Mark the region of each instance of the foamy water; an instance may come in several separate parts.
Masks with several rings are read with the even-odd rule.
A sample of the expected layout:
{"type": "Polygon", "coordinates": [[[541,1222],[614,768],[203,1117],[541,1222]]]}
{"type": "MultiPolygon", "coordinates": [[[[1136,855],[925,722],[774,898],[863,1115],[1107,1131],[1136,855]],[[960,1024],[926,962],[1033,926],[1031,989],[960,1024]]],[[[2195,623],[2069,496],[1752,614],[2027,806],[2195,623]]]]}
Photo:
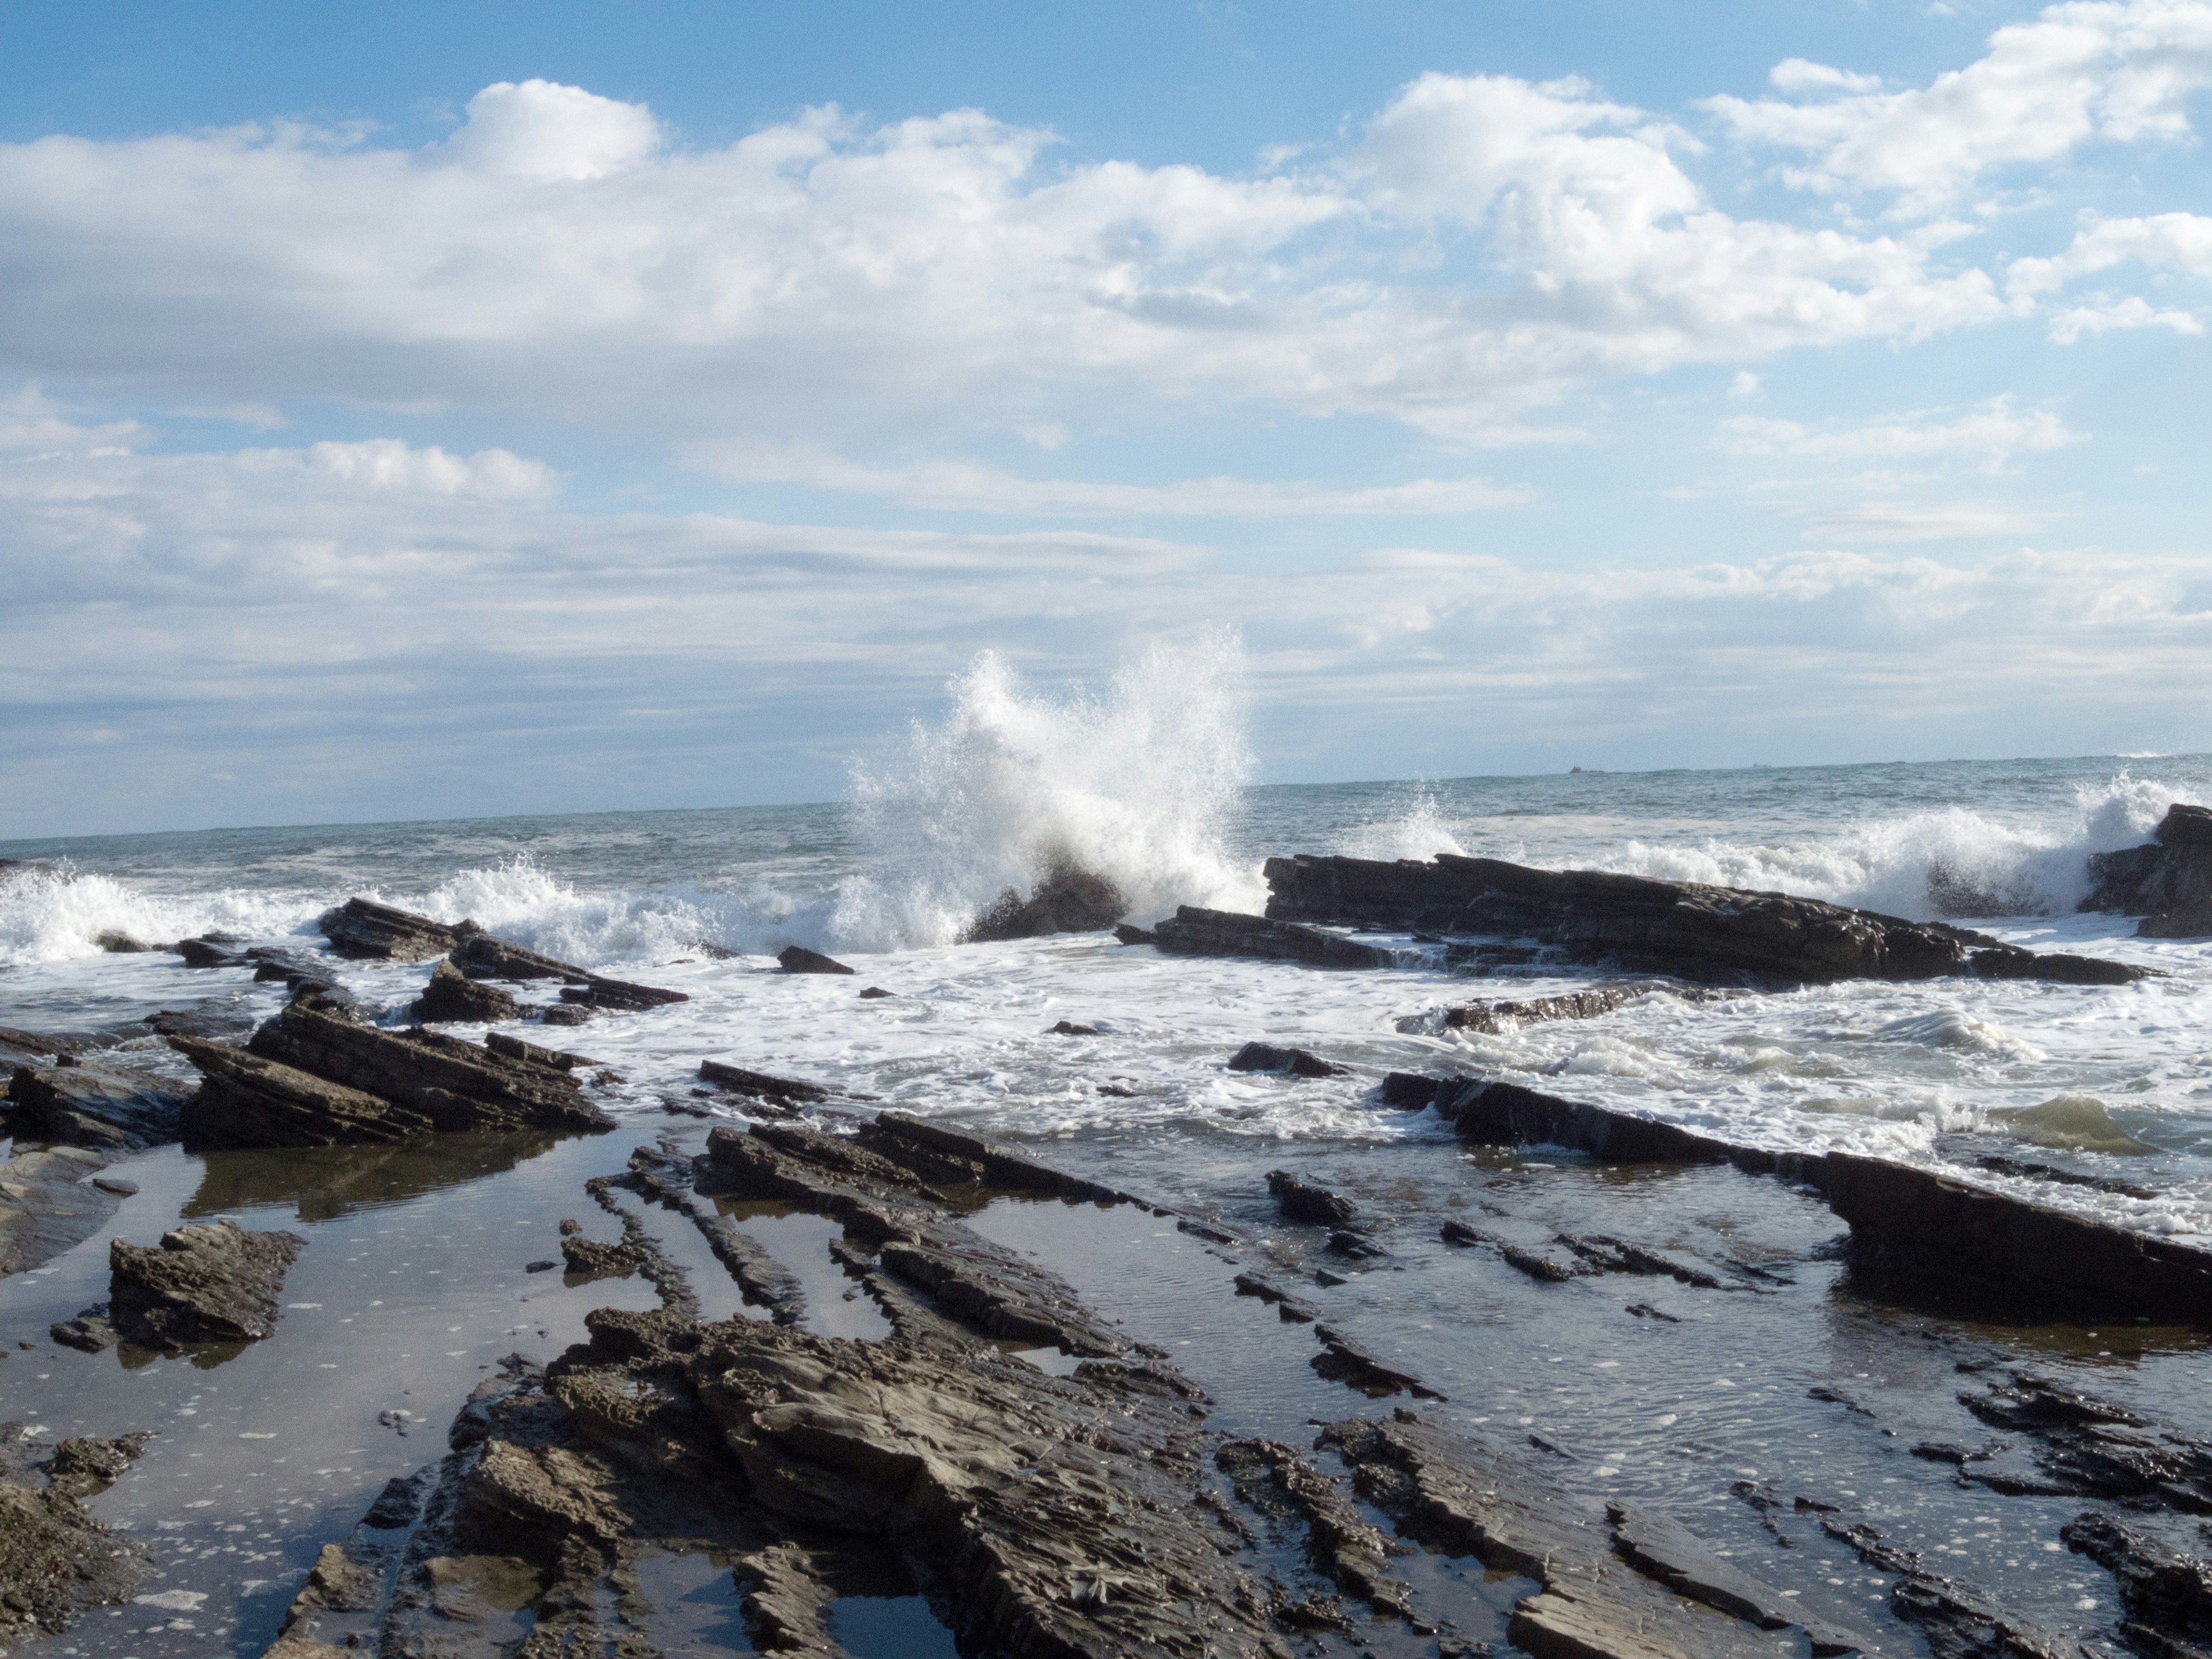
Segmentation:
{"type": "MultiPolygon", "coordinates": [[[[353,893],[486,927],[547,953],[684,989],[696,1000],[647,1015],[598,1021],[569,1040],[626,1074],[625,1102],[642,1110],[688,1093],[701,1058],[729,1059],[1026,1136],[1097,1127],[1139,1133],[1364,1139],[1446,1135],[1432,1118],[1377,1111],[1368,1091],[1388,1068],[1480,1069],[1756,1144],[1958,1163],[1995,1150],[2146,1185],[2153,1199],[2035,1184],[2034,1195],[2161,1233],[2212,1234],[2212,946],[2133,939],[2131,921],[2075,914],[2090,853],[2140,843],[2170,801],[2212,799],[2212,757],[2176,757],[1251,787],[1235,648],[1223,641],[1194,651],[1151,653],[1091,696],[1035,686],[988,658],[956,683],[945,719],[915,729],[896,761],[858,779],[850,805],[219,832],[0,848],[60,865],[0,883],[0,1024],[125,1028],[148,1011],[206,1003],[267,1012],[278,994],[234,971],[191,972],[170,956],[107,956],[92,941],[109,929],[154,944],[211,930],[307,945],[320,910],[353,893]],[[1574,989],[1574,979],[1468,981],[1436,969],[1342,975],[1276,963],[1171,960],[1095,935],[976,947],[950,943],[981,907],[1066,860],[1110,876],[1142,918],[1188,902],[1257,909],[1263,856],[1308,849],[1401,858],[1459,852],[1796,892],[1917,917],[1962,915],[2018,943],[2142,961],[2167,976],[2122,988],[2006,983],[1859,984],[1693,1005],[1655,995],[1601,1018],[1491,1036],[1445,1030],[1436,1012],[1455,1000],[1574,989]],[[1225,1057],[1249,1037],[1299,1042],[1355,1067],[1350,1079],[1295,1082],[1226,1073],[1225,1057]],[[851,959],[860,979],[796,979],[773,972],[772,952],[795,941],[851,959]],[[1062,1018],[1099,1028],[1091,1038],[1049,1035],[1062,1018]]],[[[343,976],[397,1019],[428,968],[342,964],[343,976]]]]}

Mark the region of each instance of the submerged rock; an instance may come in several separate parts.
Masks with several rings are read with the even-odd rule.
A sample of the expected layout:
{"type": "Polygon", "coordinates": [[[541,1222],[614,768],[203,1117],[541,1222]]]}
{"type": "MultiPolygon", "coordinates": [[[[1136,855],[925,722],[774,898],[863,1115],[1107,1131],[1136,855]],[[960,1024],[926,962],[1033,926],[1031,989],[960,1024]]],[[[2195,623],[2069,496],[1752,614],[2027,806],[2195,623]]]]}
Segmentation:
{"type": "Polygon", "coordinates": [[[95,1148],[112,1154],[146,1148],[177,1139],[185,1091],[167,1079],[108,1065],[81,1063],[46,1069],[17,1068],[9,1082],[8,1118],[14,1133],[27,1138],[95,1148]]]}
{"type": "Polygon", "coordinates": [[[714,1060],[702,1060],[698,1078],[727,1091],[784,1103],[818,1102],[829,1098],[829,1091],[820,1085],[802,1080],[785,1079],[714,1060]]]}
{"type": "Polygon", "coordinates": [[[423,960],[447,953],[477,929],[471,921],[452,925],[357,896],[321,915],[317,924],[337,954],[349,957],[407,962],[423,960]]]}
{"type": "Polygon", "coordinates": [[[975,921],[962,939],[967,943],[998,942],[1067,933],[1103,931],[1113,927],[1127,910],[1127,903],[1109,879],[1065,864],[1051,871],[1024,901],[1015,890],[1009,889],[975,921]]]}
{"type": "Polygon", "coordinates": [[[137,1247],[118,1238],[111,1243],[110,1321],[124,1340],[141,1347],[166,1351],[198,1344],[241,1342],[268,1337],[277,1322],[283,1279],[306,1241],[289,1231],[250,1232],[227,1220],[179,1227],[163,1235],[157,1248],[137,1247]]]}
{"type": "Polygon", "coordinates": [[[1302,1048],[1278,1047],[1254,1040],[1244,1044],[1227,1063],[1227,1069],[1237,1072],[1278,1073],[1302,1078],[1323,1078],[1346,1074],[1346,1068],[1330,1063],[1302,1048]]]}
{"type": "Polygon", "coordinates": [[[1315,966],[1336,969],[1372,969],[1393,966],[1396,957],[1389,951],[1316,928],[1267,918],[1182,905],[1174,915],[1156,924],[1149,941],[1164,955],[1254,957],[1300,962],[1315,966]]]}
{"type": "Polygon", "coordinates": [[[1944,923],[1917,923],[1804,898],[1593,871],[1546,872],[1495,860],[1443,854],[1426,863],[1307,855],[1268,859],[1263,869],[1272,891],[1267,916],[1279,921],[1435,934],[1503,935],[1554,947],[1583,962],[1608,961],[1703,983],[1766,982],[1824,983],[1854,978],[1914,981],[1964,974],[2118,984],[2145,976],[2145,969],[2076,957],[2044,958],[1944,923]]]}
{"type": "Polygon", "coordinates": [[[514,996],[499,988],[469,979],[448,960],[439,962],[412,1010],[415,1019],[424,1024],[458,1023],[495,1023],[520,1018],[523,1011],[514,996]]]}
{"type": "Polygon", "coordinates": [[[778,953],[777,959],[782,971],[787,974],[854,975],[857,970],[825,955],[794,944],[778,953]]]}
{"type": "Polygon", "coordinates": [[[685,994],[608,978],[477,930],[461,941],[452,952],[451,963],[470,980],[496,979],[516,981],[556,979],[564,982],[560,994],[563,1002],[587,1008],[619,1012],[639,1012],[653,1007],[690,1000],[685,994]]]}
{"type": "Polygon", "coordinates": [[[2077,907],[2083,911],[2108,911],[2143,916],[2136,935],[2148,938],[2189,938],[2212,935],[2212,808],[2174,803],[2154,832],[2154,842],[2142,847],[2088,857],[2092,890],[2077,907]]]}

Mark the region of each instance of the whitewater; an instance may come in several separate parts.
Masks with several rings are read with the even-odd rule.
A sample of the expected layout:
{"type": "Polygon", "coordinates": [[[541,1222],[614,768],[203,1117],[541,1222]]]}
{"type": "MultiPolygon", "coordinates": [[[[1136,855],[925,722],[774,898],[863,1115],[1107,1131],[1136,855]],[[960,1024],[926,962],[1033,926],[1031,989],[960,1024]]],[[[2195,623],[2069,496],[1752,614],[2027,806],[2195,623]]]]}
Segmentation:
{"type": "MultiPolygon", "coordinates": [[[[1375,1111],[1368,1094],[1387,1069],[1479,1071],[1765,1146],[1855,1150],[1966,1169],[1991,1150],[2126,1181],[2151,1197],[2033,1183],[2031,1196],[2165,1236],[2212,1236],[2212,945],[2134,939],[2130,920],[2077,913],[2090,854],[2142,844],[2170,802],[2212,800],[2212,756],[2103,757],[1255,786],[1234,648],[1218,641],[1137,657],[1096,695],[1042,692],[990,656],[953,684],[944,719],[915,725],[893,761],[855,774],[848,801],[811,805],[231,830],[0,844],[0,857],[46,863],[0,879],[0,1023],[33,1030],[125,1030],[163,1007],[261,1016],[279,1006],[283,988],[100,946],[103,933],[156,945],[212,931],[259,943],[317,944],[316,916],[355,893],[487,929],[553,956],[684,991],[693,1000],[645,1017],[598,1020],[575,1041],[624,1077],[609,1106],[648,1112],[690,1095],[700,1060],[719,1057],[1020,1136],[1103,1133],[1202,1151],[1217,1136],[1358,1144],[1449,1135],[1433,1119],[1375,1111]],[[1602,1018],[1487,1035],[1445,1029],[1439,1011],[1478,998],[1551,995],[1589,982],[1585,973],[1466,977],[1437,969],[1335,974],[1272,963],[1173,959],[1094,933],[981,946],[957,942],[981,908],[1067,862],[1111,878],[1142,921],[1187,903],[1258,910],[1264,857],[1304,851],[1412,859],[1449,851],[1798,894],[1917,919],[1954,918],[2021,945],[2141,962],[2165,975],[2122,988],[2011,982],[1856,983],[1693,1003],[1657,994],[1602,1018]],[[1346,1078],[1294,1082],[1226,1072],[1227,1055],[1253,1037],[1303,1045],[1352,1068],[1346,1078]],[[773,952],[796,942],[849,960],[857,981],[777,973],[773,952]],[[1061,1020],[1096,1028],[1082,1039],[1052,1034],[1061,1020]]],[[[428,964],[341,963],[347,985],[398,1022],[428,964]]],[[[136,1038],[146,1063],[176,1067],[156,1039],[136,1038]]]]}

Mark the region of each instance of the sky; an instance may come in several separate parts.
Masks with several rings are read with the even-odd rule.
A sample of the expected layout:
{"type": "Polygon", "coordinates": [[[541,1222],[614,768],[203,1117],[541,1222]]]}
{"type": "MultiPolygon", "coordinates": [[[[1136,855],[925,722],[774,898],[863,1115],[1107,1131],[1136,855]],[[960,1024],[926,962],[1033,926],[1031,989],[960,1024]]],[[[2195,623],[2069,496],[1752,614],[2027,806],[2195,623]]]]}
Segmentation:
{"type": "Polygon", "coordinates": [[[984,650],[1046,694],[1092,685],[1157,645],[1240,636],[1258,781],[2212,749],[2212,0],[2096,0],[2040,8],[1960,0],[1462,0],[1462,3],[1021,5],[0,3],[0,836],[833,799],[984,650]]]}

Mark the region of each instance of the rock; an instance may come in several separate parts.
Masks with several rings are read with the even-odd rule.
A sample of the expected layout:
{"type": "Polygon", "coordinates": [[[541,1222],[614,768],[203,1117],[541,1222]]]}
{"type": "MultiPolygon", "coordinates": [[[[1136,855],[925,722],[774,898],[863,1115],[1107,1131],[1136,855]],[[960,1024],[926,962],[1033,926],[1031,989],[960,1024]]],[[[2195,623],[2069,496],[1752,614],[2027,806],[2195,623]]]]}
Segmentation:
{"type": "Polygon", "coordinates": [[[1091,1036],[1099,1035],[1099,1029],[1093,1025],[1079,1024],[1061,1018],[1046,1034],[1069,1036],[1091,1036]]]}
{"type": "Polygon", "coordinates": [[[487,1032],[484,1040],[485,1046],[489,1052],[511,1060],[525,1061],[564,1072],[599,1066],[603,1062],[571,1052],[550,1049],[502,1032],[487,1032]]]}
{"type": "Polygon", "coordinates": [[[854,975],[856,970],[823,954],[793,944],[778,953],[777,959],[783,973],[793,974],[854,975]]]}
{"type": "Polygon", "coordinates": [[[1417,1398],[1441,1401],[1444,1397],[1408,1374],[1388,1365],[1328,1326],[1317,1324],[1312,1328],[1323,1350],[1310,1362],[1313,1370],[1325,1378],[1342,1382],[1374,1399],[1387,1397],[1407,1392],[1417,1398]]]}
{"type": "Polygon", "coordinates": [[[180,1036],[169,1040],[203,1074],[202,1088],[185,1104],[180,1128],[189,1151],[228,1148],[299,1147],[392,1142],[428,1133],[437,1127],[430,1114],[256,1054],[180,1036]]]}
{"type": "Polygon", "coordinates": [[[997,942],[1075,932],[1103,931],[1112,927],[1127,912],[1127,902],[1110,880],[1064,863],[1051,870],[1024,902],[1015,890],[1009,889],[975,921],[962,939],[968,943],[997,942]]]}
{"type": "Polygon", "coordinates": [[[571,1027],[584,1024],[593,1017],[591,1007],[563,1003],[545,1007],[539,1014],[540,1022],[547,1026],[571,1027]]]}
{"type": "Polygon", "coordinates": [[[2118,985],[2130,983],[2149,975],[2152,971],[2112,961],[2063,953],[2033,953],[2017,947],[1978,949],[1970,953],[1970,970],[1979,979],[2027,980],[2084,985],[2118,985]]]}
{"type": "Polygon", "coordinates": [[[198,1008],[180,1011],[163,1009],[141,1020],[155,1036],[185,1036],[212,1041],[224,1041],[249,1034],[258,1022],[251,1016],[222,1012],[213,1008],[198,1008]]]}
{"type": "Polygon", "coordinates": [[[1512,1033],[1534,1024],[1597,1018],[1655,993],[1681,994],[1683,988],[1660,982],[1644,981],[1545,998],[1481,1002],[1445,1009],[1443,1023],[1447,1029],[1470,1030],[1492,1035],[1512,1033]]]}
{"type": "Polygon", "coordinates": [[[1247,1271],[1237,1274],[1234,1282],[1237,1296],[1254,1297],[1277,1307],[1280,1319],[1286,1323],[1314,1323],[1320,1318],[1320,1311],[1278,1286],[1261,1274],[1247,1271]]]}
{"type": "Polygon", "coordinates": [[[861,1000],[878,1000],[892,997],[896,994],[878,987],[872,987],[862,989],[859,994],[861,1000]]]}
{"type": "Polygon", "coordinates": [[[2121,1627],[2123,1636],[2136,1652],[2179,1658],[2212,1648],[2212,1562],[2184,1554],[2126,1526],[2111,1516],[2091,1511],[2063,1526],[2060,1535],[2069,1549],[2088,1557],[2113,1574],[2128,1620],[2121,1627]]]}
{"type": "Polygon", "coordinates": [[[188,969],[214,969],[246,965],[246,957],[228,947],[232,942],[227,936],[210,935],[179,940],[175,947],[188,969]]]}
{"type": "Polygon", "coordinates": [[[1000,1189],[1071,1201],[1112,1204],[1140,1202],[1130,1194],[1042,1164],[1004,1145],[894,1110],[884,1110],[858,1133],[860,1144],[929,1180],[973,1180],[1000,1189]]]}
{"type": "Polygon", "coordinates": [[[240,1342],[268,1337],[280,1316],[278,1300],[286,1272],[306,1241],[289,1231],[250,1232],[227,1220],[176,1228],[163,1235],[157,1248],[137,1247],[117,1238],[111,1245],[110,1320],[126,1342],[154,1350],[173,1350],[188,1345],[240,1342]]]}
{"type": "Polygon", "coordinates": [[[701,1079],[732,1091],[785,1104],[817,1102],[829,1098],[830,1091],[819,1085],[801,1080],[784,1079],[713,1060],[702,1060],[698,1073],[701,1079]]]}
{"type": "Polygon", "coordinates": [[[438,962],[423,992],[413,1006],[412,1015],[419,1023],[495,1023],[520,1018],[522,1009],[514,997],[502,989],[468,979],[449,961],[438,962]]]}
{"type": "MultiPolygon", "coordinates": [[[[1583,962],[1614,962],[1636,971],[1661,972],[1699,983],[1826,983],[1853,978],[1920,980],[1973,972],[1975,951],[1996,951],[2007,975],[2081,981],[2087,971],[2076,957],[2038,970],[1995,939],[1938,923],[1923,924],[1787,896],[1589,871],[1549,872],[1497,860],[1443,854],[1427,863],[1304,855],[1267,860],[1263,870],[1272,890],[1267,916],[1284,923],[1320,923],[1376,931],[1493,935],[1537,941],[1583,962]]],[[[2143,977],[2145,969],[2117,966],[2115,983],[2143,977]]]]}
{"type": "Polygon", "coordinates": [[[0,1423],[0,1644],[12,1650],[18,1642],[65,1632],[88,1608],[127,1601],[148,1567],[143,1547],[100,1524],[78,1500],[106,1488],[139,1449],[143,1436],[107,1442],[76,1437],[64,1441],[46,1462],[46,1480],[39,1481],[19,1423],[0,1423]]]}
{"type": "Polygon", "coordinates": [[[1266,1515],[1296,1517],[1305,1526],[1308,1563],[1347,1593],[1359,1597],[1378,1612],[1403,1616],[1409,1612],[1410,1591],[1387,1570],[1391,1553],[1411,1553],[1387,1542],[1379,1530],[1365,1522],[1333,1483],[1291,1447],[1274,1441],[1248,1439],[1227,1442],[1216,1451],[1215,1465],[1231,1476],[1243,1501],[1266,1515]]]}
{"type": "Polygon", "coordinates": [[[98,1172],[108,1160],[101,1152],[66,1146],[20,1152],[0,1166],[0,1277],[39,1266],[104,1228],[118,1206],[118,1196],[92,1187],[87,1177],[98,1172]]]}
{"type": "Polygon", "coordinates": [[[1281,1048],[1255,1041],[1246,1042],[1227,1063],[1229,1071],[1279,1073],[1303,1078],[1322,1078],[1346,1074],[1347,1069],[1326,1061],[1305,1050],[1294,1048],[1281,1048]]]}
{"type": "Polygon", "coordinates": [[[2027,1372],[2014,1372],[2008,1382],[1992,1383],[1983,1393],[1960,1393],[1959,1401],[1981,1422],[2030,1443],[2035,1476],[2024,1481],[2001,1469],[1975,1471],[1973,1479],[1999,1492],[2093,1498],[2141,1508],[2155,1507],[2202,1515],[2212,1514],[2212,1443],[2174,1431],[2156,1430],[2127,1408],[2027,1372]]]}
{"type": "Polygon", "coordinates": [[[1156,924],[1152,942],[1164,955],[1255,957],[1299,962],[1314,966],[1337,969],[1371,969],[1395,966],[1395,956],[1389,951],[1364,944],[1319,929],[1261,917],[1182,905],[1173,916],[1156,924]]]}
{"type": "Polygon", "coordinates": [[[94,933],[93,941],[97,947],[105,952],[119,954],[148,953],[161,950],[165,947],[146,944],[119,930],[108,929],[94,933]]]}
{"type": "Polygon", "coordinates": [[[2150,938],[2189,938],[2212,935],[2212,809],[2174,803],[2154,831],[2152,843],[2119,852],[2090,855],[2087,863],[2093,888],[2078,907],[2082,911],[2108,911],[2142,916],[2136,936],[2150,938]]]}
{"type": "Polygon", "coordinates": [[[1919,1553],[1888,1544],[1874,1527],[1823,1515],[1820,1523],[1824,1533],[1852,1548],[1867,1565],[1896,1577],[1888,1603],[1898,1618],[1921,1627],[1932,1654],[1960,1659],[2077,1659],[2082,1650],[2020,1621],[1981,1593],[1923,1569],[1919,1553]]]}
{"type": "Polygon", "coordinates": [[[471,921],[452,926],[358,896],[321,915],[317,924],[336,953],[343,957],[412,962],[447,954],[477,930],[471,921]]]}
{"type": "Polygon", "coordinates": [[[1113,929],[1117,943],[1122,945],[1151,945],[1156,943],[1154,932],[1127,924],[1118,924],[1113,929]]]}
{"type": "Polygon", "coordinates": [[[115,1346],[121,1339],[108,1318],[108,1304],[97,1304],[69,1320],[54,1322],[50,1328],[50,1337],[55,1343],[90,1353],[98,1353],[115,1346]]]}
{"type": "Polygon", "coordinates": [[[19,1066],[43,1069],[84,1053],[88,1045],[81,1039],[58,1035],[34,1033],[0,1025],[0,1070],[10,1073],[19,1066]]]}
{"type": "Polygon", "coordinates": [[[32,1139],[95,1148],[114,1155],[177,1139],[185,1091],[167,1079],[111,1066],[79,1064],[44,1070],[17,1068],[9,1085],[9,1115],[18,1134],[32,1139]]]}
{"type": "Polygon", "coordinates": [[[557,978],[564,982],[560,994],[565,1003],[611,1012],[636,1012],[690,1000],[685,994],[608,978],[478,931],[464,939],[452,952],[451,963],[470,979],[539,980],[557,978]]]}
{"type": "Polygon", "coordinates": [[[1350,1200],[1337,1193],[1306,1182],[1286,1170],[1276,1170],[1267,1174],[1267,1184],[1286,1218],[1306,1224],[1341,1227],[1353,1221],[1357,1212],[1350,1200]]]}
{"type": "Polygon", "coordinates": [[[1325,1426],[1320,1440],[1353,1468],[1359,1492],[1390,1518],[1402,1535],[1452,1558],[1473,1557],[1492,1572],[1532,1577],[1540,1587],[1514,1604],[1506,1637],[1518,1650],[1548,1659],[1784,1659],[1808,1638],[1814,1655],[1838,1654],[1863,1639],[1797,1613],[1785,1597],[1731,1567],[1679,1528],[1666,1528],[1620,1510],[1611,1529],[1598,1513],[1561,1492],[1557,1479],[1510,1453],[1434,1428],[1402,1409],[1389,1423],[1357,1419],[1325,1426]],[[1697,1594],[1699,1590],[1753,1610],[1745,1619],[1697,1594]],[[1643,1543],[1618,1547],[1624,1527],[1643,1543]]]}
{"type": "Polygon", "coordinates": [[[1804,1630],[1814,1656],[1877,1651],[1881,1644],[1868,1633],[1807,1614],[1776,1589],[1727,1563],[1674,1518],[1662,1515],[1640,1513],[1617,1504],[1608,1506],[1614,1552],[1645,1576],[1678,1595],[1722,1611],[1765,1631],[1804,1630]]]}
{"type": "Polygon", "coordinates": [[[1978,1310],[2054,1314],[2095,1322],[2145,1317],[2162,1325],[2212,1322],[2212,1253],[2096,1221],[1961,1182],[1933,1171],[1838,1152],[1825,1159],[1826,1194],[1832,1208],[1850,1224],[1853,1269],[1872,1283],[1966,1304],[1978,1310]]]}
{"type": "Polygon", "coordinates": [[[528,1061],[517,1060],[448,1036],[420,1030],[392,1032],[361,1025],[296,1003],[260,1027],[248,1046],[252,1054],[380,1097],[422,1115],[440,1131],[537,1128],[598,1133],[613,1127],[612,1120],[586,1099],[572,1075],[528,1061]]]}

